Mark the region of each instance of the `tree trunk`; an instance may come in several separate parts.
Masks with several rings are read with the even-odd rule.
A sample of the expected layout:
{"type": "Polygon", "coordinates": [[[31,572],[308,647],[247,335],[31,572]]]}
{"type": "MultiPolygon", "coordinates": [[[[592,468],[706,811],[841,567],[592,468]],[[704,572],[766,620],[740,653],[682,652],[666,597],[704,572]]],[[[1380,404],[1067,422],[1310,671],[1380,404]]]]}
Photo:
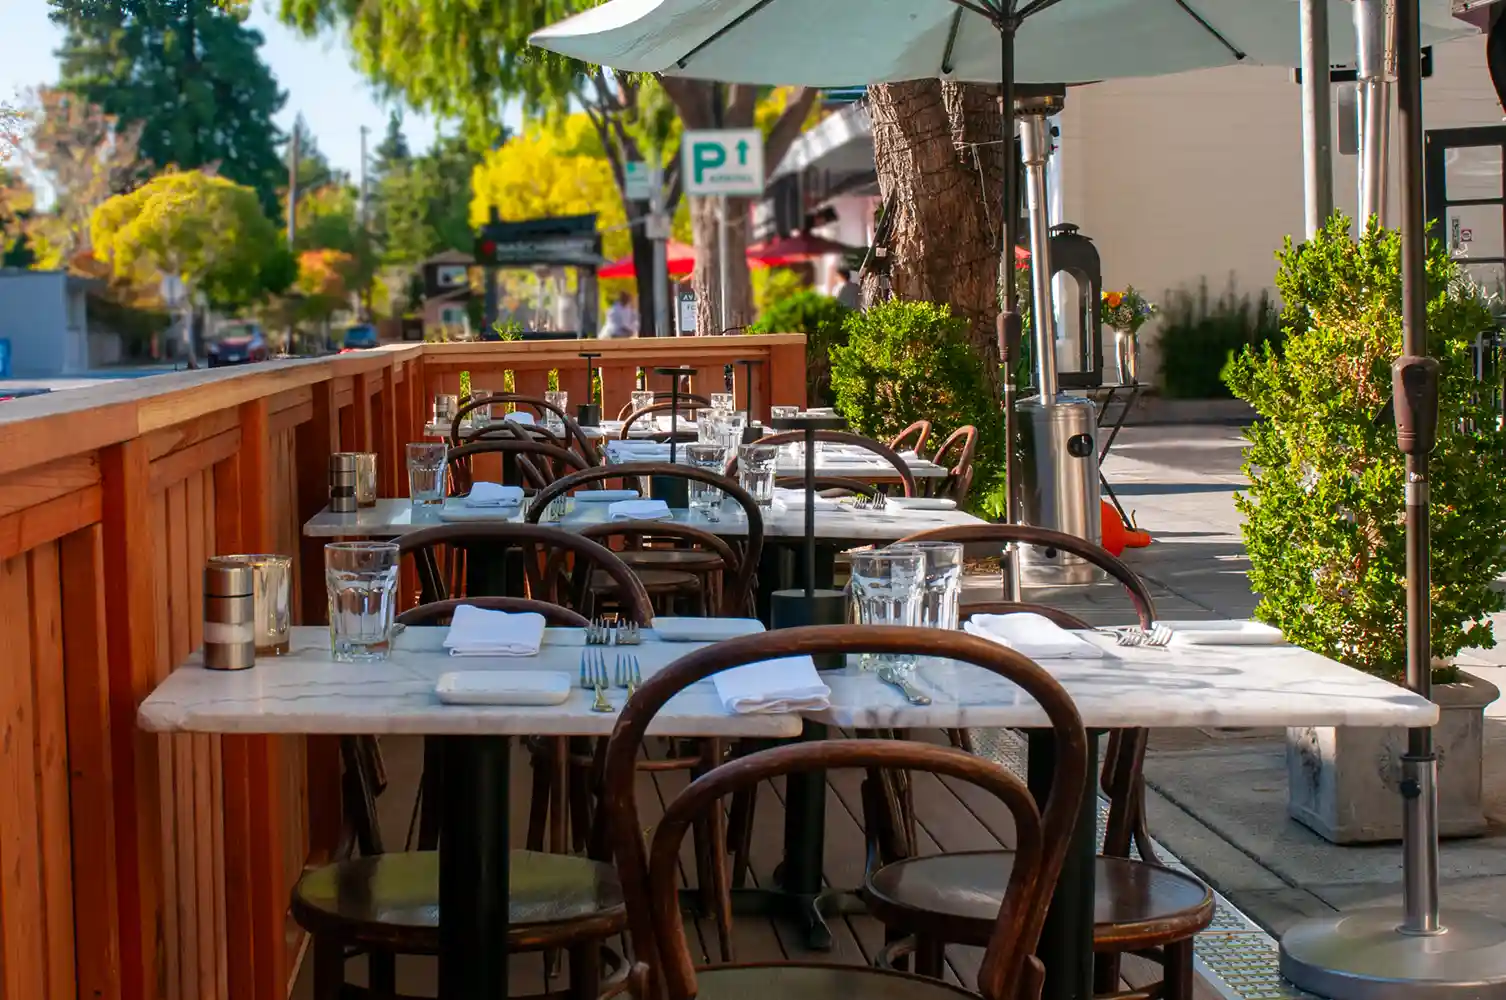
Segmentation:
{"type": "MultiPolygon", "coordinates": [[[[890,283],[894,296],[908,300],[925,300],[948,305],[953,313],[967,319],[972,340],[997,388],[998,356],[995,327],[999,311],[998,282],[1003,164],[1000,115],[996,90],[974,85],[960,85],[927,80],[870,87],[868,91],[876,167],[889,229],[888,243],[890,283]]],[[[877,278],[865,277],[867,299],[872,300],[877,292],[877,278]]]]}
{"type": "Polygon", "coordinates": [[[691,285],[696,298],[697,333],[703,335],[741,332],[754,318],[746,250],[748,243],[748,200],[740,198],[727,198],[727,231],[728,317],[720,317],[721,299],[719,242],[719,201],[713,197],[690,198],[690,211],[696,260],[691,285]]]}
{"type": "MultiPolygon", "coordinates": [[[[661,331],[655,329],[655,304],[656,288],[654,268],[653,241],[648,239],[643,224],[632,224],[631,229],[631,252],[635,266],[638,297],[639,337],[668,336],[673,334],[673,328],[661,331]]],[[[631,208],[628,217],[631,224],[646,214],[631,208]]]]}

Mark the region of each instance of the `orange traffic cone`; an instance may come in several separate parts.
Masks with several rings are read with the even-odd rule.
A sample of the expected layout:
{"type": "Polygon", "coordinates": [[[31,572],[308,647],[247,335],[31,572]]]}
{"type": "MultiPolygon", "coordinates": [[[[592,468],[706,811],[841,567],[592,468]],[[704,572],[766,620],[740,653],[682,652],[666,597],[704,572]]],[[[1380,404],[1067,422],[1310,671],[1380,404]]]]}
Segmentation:
{"type": "Polygon", "coordinates": [[[1144,547],[1150,545],[1151,539],[1147,532],[1126,527],[1118,512],[1110,502],[1101,499],[1101,527],[1102,545],[1112,554],[1119,557],[1127,547],[1144,547]]]}

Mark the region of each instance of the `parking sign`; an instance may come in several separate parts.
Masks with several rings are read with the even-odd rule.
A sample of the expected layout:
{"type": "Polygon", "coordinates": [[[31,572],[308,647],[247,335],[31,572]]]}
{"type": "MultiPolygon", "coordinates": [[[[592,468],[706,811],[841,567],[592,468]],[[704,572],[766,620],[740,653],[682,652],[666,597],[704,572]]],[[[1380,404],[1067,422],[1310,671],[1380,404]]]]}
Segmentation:
{"type": "Polygon", "coordinates": [[[690,195],[758,196],[764,191],[763,136],[757,129],[724,129],[720,130],[686,130],[682,137],[682,171],[685,192],[690,195]]]}

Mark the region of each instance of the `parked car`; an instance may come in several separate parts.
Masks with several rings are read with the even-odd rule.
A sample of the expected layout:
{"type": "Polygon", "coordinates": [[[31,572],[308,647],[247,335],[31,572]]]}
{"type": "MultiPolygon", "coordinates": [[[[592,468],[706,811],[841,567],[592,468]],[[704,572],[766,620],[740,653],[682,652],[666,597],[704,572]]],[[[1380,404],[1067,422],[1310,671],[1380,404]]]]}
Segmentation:
{"type": "Polygon", "coordinates": [[[344,331],[342,345],[344,350],[349,350],[375,348],[379,343],[376,328],[370,324],[357,324],[349,327],[344,331]]]}
{"type": "Polygon", "coordinates": [[[252,322],[234,322],[221,325],[206,346],[209,367],[225,365],[266,361],[270,355],[268,344],[259,325],[252,322]]]}

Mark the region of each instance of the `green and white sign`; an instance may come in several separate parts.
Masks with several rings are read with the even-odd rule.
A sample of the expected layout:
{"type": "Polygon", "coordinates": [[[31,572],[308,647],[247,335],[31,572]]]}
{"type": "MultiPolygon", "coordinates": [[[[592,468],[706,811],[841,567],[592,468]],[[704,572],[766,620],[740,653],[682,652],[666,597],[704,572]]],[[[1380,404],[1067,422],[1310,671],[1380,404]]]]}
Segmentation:
{"type": "Polygon", "coordinates": [[[721,130],[686,130],[682,137],[684,193],[694,196],[757,196],[764,192],[764,175],[763,138],[758,129],[725,129],[721,130]]]}
{"type": "Polygon", "coordinates": [[[649,164],[644,161],[629,161],[624,164],[624,196],[631,201],[646,201],[650,199],[652,188],[652,178],[649,164]]]}

